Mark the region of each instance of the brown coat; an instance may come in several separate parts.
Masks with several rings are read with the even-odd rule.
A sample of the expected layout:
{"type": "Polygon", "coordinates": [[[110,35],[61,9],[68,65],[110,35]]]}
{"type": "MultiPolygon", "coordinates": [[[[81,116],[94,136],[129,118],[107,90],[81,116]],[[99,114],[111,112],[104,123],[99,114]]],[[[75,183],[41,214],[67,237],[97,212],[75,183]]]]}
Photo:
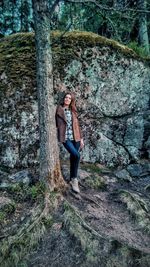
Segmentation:
{"type": "MultiPolygon", "coordinates": [[[[58,141],[62,143],[65,142],[65,136],[66,128],[67,124],[64,111],[62,106],[60,105],[59,105],[56,110],[56,114],[55,116],[56,120],[56,124],[58,135],[58,141]]],[[[80,128],[78,119],[76,113],[72,111],[72,116],[73,130],[74,140],[76,141],[80,141],[82,137],[81,131],[80,128]]]]}

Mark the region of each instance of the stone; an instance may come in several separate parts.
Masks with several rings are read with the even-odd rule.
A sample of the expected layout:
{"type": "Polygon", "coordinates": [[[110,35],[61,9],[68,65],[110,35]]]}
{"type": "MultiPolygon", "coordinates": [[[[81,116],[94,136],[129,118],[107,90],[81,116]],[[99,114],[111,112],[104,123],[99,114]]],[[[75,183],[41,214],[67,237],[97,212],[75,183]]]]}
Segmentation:
{"type": "Polygon", "coordinates": [[[142,165],[138,164],[131,164],[127,166],[127,170],[130,174],[132,177],[140,177],[138,176],[142,175],[143,171],[142,165]]]}
{"type": "Polygon", "coordinates": [[[129,174],[129,173],[126,169],[122,169],[117,171],[114,173],[115,176],[121,180],[125,180],[131,182],[132,182],[132,178],[129,174]]]}
{"type": "Polygon", "coordinates": [[[4,196],[0,197],[0,211],[3,211],[6,207],[12,203],[12,200],[7,197],[2,197],[4,196]]]}
{"type": "Polygon", "coordinates": [[[147,161],[147,162],[142,163],[142,176],[150,175],[150,162],[147,161]]]}
{"type": "MultiPolygon", "coordinates": [[[[149,66],[143,61],[139,59],[133,58],[131,54],[126,55],[128,48],[120,50],[121,47],[116,42],[116,48],[107,43],[107,38],[103,46],[100,36],[89,33],[69,33],[63,40],[63,49],[58,45],[55,44],[54,51],[53,65],[54,71],[54,100],[56,105],[66,89],[70,88],[75,94],[80,123],[82,130],[85,143],[85,146],[81,154],[82,161],[87,162],[104,164],[110,167],[122,165],[127,165],[132,161],[139,162],[143,155],[150,155],[148,136],[149,122],[149,101],[148,97],[150,84],[149,74],[150,70],[149,66]]],[[[35,84],[35,61],[34,36],[30,33],[9,36],[7,50],[5,42],[1,42],[1,51],[2,59],[0,63],[1,65],[0,81],[2,86],[2,101],[0,119],[0,127],[1,135],[0,139],[1,147],[1,151],[0,160],[2,165],[12,168],[24,169],[29,167],[36,168],[39,166],[39,134],[37,94],[35,84]],[[8,48],[16,50],[17,47],[22,47],[22,42],[24,49],[19,50],[20,56],[16,64],[15,58],[11,58],[12,53],[8,48]],[[10,71],[8,72],[5,66],[6,59],[11,61],[10,71]],[[25,65],[18,70],[17,65],[21,66],[23,60],[25,65]]],[[[65,159],[69,157],[64,149],[61,149],[61,157],[65,159]]]]}
{"type": "Polygon", "coordinates": [[[3,179],[7,179],[7,178],[9,175],[9,173],[4,171],[0,170],[0,183],[3,179]]]}
{"type": "Polygon", "coordinates": [[[14,174],[10,175],[9,175],[8,179],[10,182],[11,183],[20,183],[28,185],[31,183],[32,177],[28,170],[23,170],[21,171],[20,171],[14,174]]]}
{"type": "Polygon", "coordinates": [[[134,116],[129,118],[126,123],[126,131],[124,137],[124,145],[128,150],[133,159],[136,160],[140,158],[140,151],[142,147],[143,138],[144,130],[144,124],[143,117],[139,115],[140,116],[134,116]]]}
{"type": "Polygon", "coordinates": [[[0,189],[3,190],[10,188],[11,184],[7,181],[2,181],[0,184],[0,189]]]}
{"type": "Polygon", "coordinates": [[[137,164],[131,164],[127,166],[127,170],[130,174],[131,176],[136,177],[141,177],[150,175],[150,163],[148,162],[143,162],[145,163],[137,164]]]}

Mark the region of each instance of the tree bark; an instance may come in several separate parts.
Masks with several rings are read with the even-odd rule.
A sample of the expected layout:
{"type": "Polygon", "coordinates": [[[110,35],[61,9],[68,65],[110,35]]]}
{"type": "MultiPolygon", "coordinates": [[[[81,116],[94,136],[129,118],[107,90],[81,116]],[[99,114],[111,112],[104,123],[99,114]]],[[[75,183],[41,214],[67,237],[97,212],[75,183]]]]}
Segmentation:
{"type": "MultiPolygon", "coordinates": [[[[140,43],[145,49],[146,54],[149,55],[149,41],[148,36],[147,21],[147,17],[146,13],[142,12],[144,13],[139,13],[139,37],[140,43]]],[[[139,9],[143,9],[141,10],[146,11],[147,1],[145,0],[138,0],[137,3],[137,8],[139,9]]]]}
{"type": "Polygon", "coordinates": [[[30,32],[32,29],[31,24],[33,24],[32,22],[33,18],[32,11],[32,0],[21,0],[20,16],[21,30],[21,32],[30,32]]]}
{"type": "Polygon", "coordinates": [[[59,158],[59,153],[56,133],[55,118],[55,109],[53,97],[53,81],[52,58],[51,44],[50,33],[50,25],[48,1],[46,0],[33,0],[34,18],[35,33],[36,51],[37,75],[38,106],[39,114],[40,141],[40,178],[44,180],[49,189],[52,191],[56,188],[59,188],[65,185],[64,181],[61,174],[59,158]]]}

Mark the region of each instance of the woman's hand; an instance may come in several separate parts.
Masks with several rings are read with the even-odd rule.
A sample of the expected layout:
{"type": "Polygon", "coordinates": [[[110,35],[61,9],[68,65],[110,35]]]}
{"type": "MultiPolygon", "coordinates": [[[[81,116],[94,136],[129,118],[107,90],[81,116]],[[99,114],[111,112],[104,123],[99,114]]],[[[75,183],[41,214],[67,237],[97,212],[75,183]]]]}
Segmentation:
{"type": "Polygon", "coordinates": [[[81,150],[84,146],[84,144],[83,137],[80,141],[80,148],[81,150]]]}

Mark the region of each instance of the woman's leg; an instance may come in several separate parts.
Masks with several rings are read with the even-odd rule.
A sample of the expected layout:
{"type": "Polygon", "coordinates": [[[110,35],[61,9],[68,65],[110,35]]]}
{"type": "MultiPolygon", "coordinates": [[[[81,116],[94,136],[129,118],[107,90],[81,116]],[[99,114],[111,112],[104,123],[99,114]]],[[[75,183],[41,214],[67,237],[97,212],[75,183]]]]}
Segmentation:
{"type": "Polygon", "coordinates": [[[78,153],[78,156],[76,157],[74,157],[71,153],[70,158],[70,178],[73,178],[78,177],[78,170],[80,159],[80,155],[79,150],[80,146],[80,142],[77,142],[73,140],[72,142],[74,146],[78,153]]]}
{"type": "Polygon", "coordinates": [[[80,159],[80,155],[79,150],[80,146],[80,142],[77,142],[73,140],[74,141],[68,140],[64,143],[63,144],[64,146],[70,154],[70,179],[75,178],[77,178],[78,170],[79,163],[80,159]]]}

